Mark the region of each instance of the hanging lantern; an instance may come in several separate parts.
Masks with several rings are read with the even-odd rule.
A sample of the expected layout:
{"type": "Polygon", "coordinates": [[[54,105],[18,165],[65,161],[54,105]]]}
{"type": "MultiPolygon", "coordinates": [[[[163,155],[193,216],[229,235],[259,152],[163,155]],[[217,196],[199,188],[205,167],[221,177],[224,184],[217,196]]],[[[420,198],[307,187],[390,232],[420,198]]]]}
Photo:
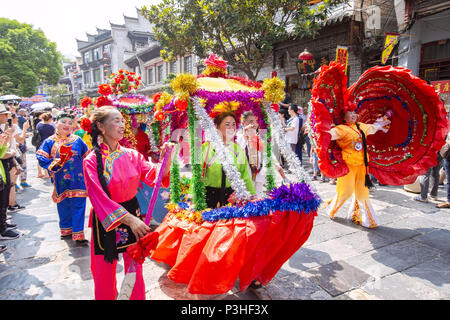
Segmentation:
{"type": "Polygon", "coordinates": [[[305,49],[299,56],[299,61],[300,59],[303,63],[304,69],[304,74],[306,74],[306,66],[308,62],[309,61],[313,60],[313,55],[309,52],[308,52],[306,48],[305,49]]]}

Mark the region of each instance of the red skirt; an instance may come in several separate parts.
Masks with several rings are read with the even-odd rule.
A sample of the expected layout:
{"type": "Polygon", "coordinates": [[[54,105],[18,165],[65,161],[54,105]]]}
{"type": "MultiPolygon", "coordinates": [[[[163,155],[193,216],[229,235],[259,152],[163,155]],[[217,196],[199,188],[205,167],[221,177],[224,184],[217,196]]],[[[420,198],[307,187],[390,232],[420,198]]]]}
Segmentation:
{"type": "Polygon", "coordinates": [[[266,216],[247,218],[238,218],[213,222],[203,222],[201,225],[178,219],[175,215],[169,212],[163,222],[155,231],[159,233],[159,242],[157,247],[150,256],[154,261],[167,263],[171,268],[167,276],[175,282],[187,284],[189,292],[195,294],[221,294],[227,292],[233,288],[238,278],[241,291],[245,291],[254,279],[266,285],[270,282],[283,265],[307,240],[312,230],[316,211],[308,214],[301,212],[276,211],[266,216]]]}

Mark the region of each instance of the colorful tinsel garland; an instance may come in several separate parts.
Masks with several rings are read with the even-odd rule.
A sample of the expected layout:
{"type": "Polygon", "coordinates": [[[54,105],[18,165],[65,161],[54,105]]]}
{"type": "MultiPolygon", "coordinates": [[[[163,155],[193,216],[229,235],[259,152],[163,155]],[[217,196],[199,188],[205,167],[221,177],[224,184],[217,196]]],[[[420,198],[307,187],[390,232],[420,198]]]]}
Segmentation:
{"type": "Polygon", "coordinates": [[[297,183],[283,186],[274,189],[268,194],[268,198],[261,200],[248,202],[242,206],[229,206],[216,209],[199,211],[189,209],[187,203],[169,204],[167,207],[170,212],[174,213],[178,219],[199,224],[205,221],[212,222],[237,218],[251,218],[269,215],[270,213],[278,211],[285,211],[309,214],[317,211],[322,201],[318,195],[312,191],[310,186],[304,183],[297,183]]]}

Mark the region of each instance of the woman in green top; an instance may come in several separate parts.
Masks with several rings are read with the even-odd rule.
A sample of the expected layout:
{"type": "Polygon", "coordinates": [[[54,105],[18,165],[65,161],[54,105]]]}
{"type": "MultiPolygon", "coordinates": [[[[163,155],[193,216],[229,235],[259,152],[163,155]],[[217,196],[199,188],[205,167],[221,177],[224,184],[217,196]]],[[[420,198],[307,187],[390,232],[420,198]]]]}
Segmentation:
{"type": "MultiPolygon", "coordinates": [[[[234,192],[230,186],[230,183],[226,177],[221,163],[216,154],[214,149],[210,143],[207,142],[202,145],[203,165],[203,177],[206,189],[206,201],[208,208],[212,209],[223,206],[227,204],[229,196],[234,192]]],[[[222,137],[224,144],[228,149],[236,167],[240,173],[242,178],[246,185],[247,189],[252,196],[256,194],[254,185],[248,170],[248,163],[244,152],[233,140],[236,133],[236,116],[231,112],[223,112],[217,116],[214,120],[217,129],[222,137]]]]}

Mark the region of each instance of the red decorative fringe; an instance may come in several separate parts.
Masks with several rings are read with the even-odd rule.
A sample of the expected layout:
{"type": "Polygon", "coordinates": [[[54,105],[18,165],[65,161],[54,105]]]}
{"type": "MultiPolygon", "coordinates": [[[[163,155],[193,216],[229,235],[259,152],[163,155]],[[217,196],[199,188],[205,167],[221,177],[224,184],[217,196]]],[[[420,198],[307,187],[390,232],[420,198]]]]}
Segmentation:
{"type": "Polygon", "coordinates": [[[131,246],[127,249],[127,253],[128,253],[130,257],[140,264],[143,264],[146,258],[150,255],[151,251],[157,247],[159,240],[159,232],[151,232],[141,239],[135,244],[131,246]]]}

